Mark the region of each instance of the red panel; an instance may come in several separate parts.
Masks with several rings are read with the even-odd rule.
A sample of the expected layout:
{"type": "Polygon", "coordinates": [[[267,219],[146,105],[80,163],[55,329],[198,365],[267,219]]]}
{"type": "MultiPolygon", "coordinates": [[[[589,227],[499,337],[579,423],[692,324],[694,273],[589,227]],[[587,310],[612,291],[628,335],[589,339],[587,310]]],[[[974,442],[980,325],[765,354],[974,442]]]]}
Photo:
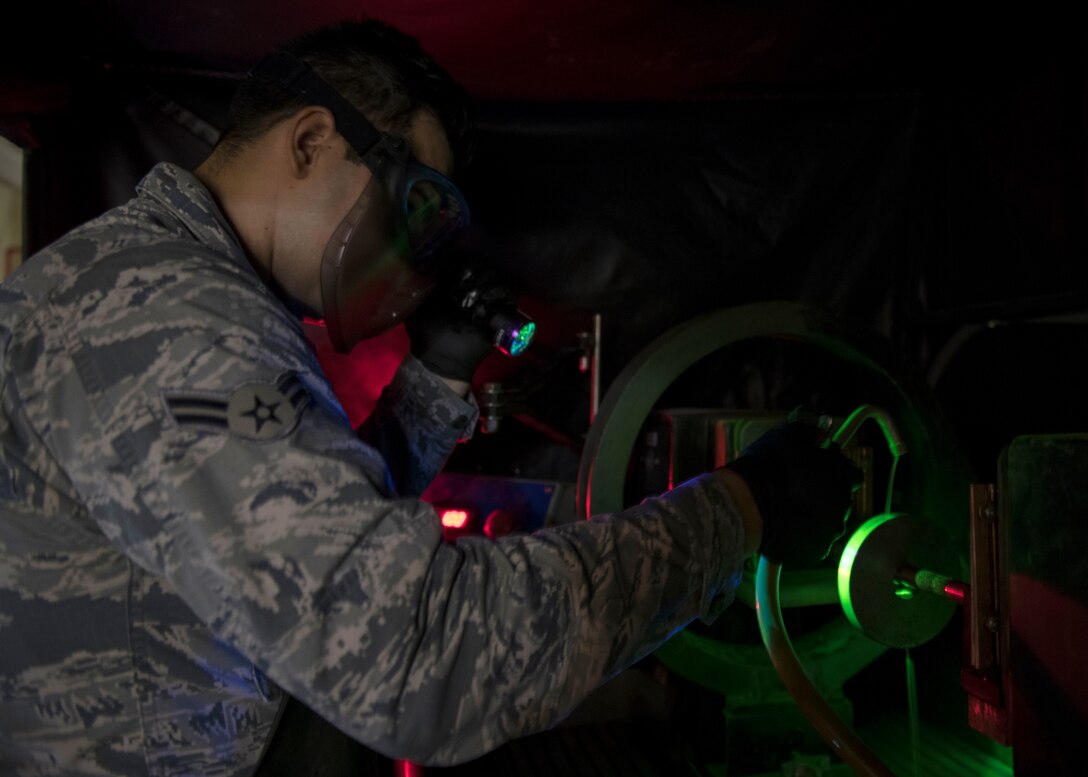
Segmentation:
{"type": "Polygon", "coordinates": [[[1017,775],[1066,774],[1080,773],[1083,769],[1084,734],[1088,729],[1088,674],[1085,670],[1085,641],[1088,637],[1088,607],[1082,602],[1045,583],[1022,574],[1012,574],[1009,581],[1013,692],[1012,707],[1014,768],[1017,775]]]}
{"type": "Polygon", "coordinates": [[[314,346],[318,360],[349,417],[353,427],[357,427],[371,412],[383,388],[389,383],[408,350],[408,339],[402,327],[397,327],[382,335],[359,343],[350,354],[339,354],[334,351],[324,328],[316,325],[307,325],[304,330],[314,346]]]}

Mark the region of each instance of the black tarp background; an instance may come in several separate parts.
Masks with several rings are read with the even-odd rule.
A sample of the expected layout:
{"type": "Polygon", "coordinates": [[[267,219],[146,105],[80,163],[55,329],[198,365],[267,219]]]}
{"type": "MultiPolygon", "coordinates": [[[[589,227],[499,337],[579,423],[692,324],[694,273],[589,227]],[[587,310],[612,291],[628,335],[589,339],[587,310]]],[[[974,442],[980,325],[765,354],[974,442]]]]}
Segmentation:
{"type": "MultiPolygon", "coordinates": [[[[481,107],[479,150],[460,180],[472,203],[475,222],[501,242],[496,257],[520,291],[560,309],[601,313],[620,335],[613,358],[620,363],[661,329],[716,306],[763,299],[798,299],[847,310],[866,322],[885,305],[900,273],[919,264],[926,228],[915,192],[918,186],[921,103],[916,95],[819,98],[785,97],[699,104],[632,104],[616,106],[491,104],[481,107]]],[[[28,156],[29,250],[39,248],[76,224],[128,199],[142,175],[157,161],[172,161],[191,169],[207,155],[224,113],[231,82],[213,82],[194,111],[192,93],[204,84],[101,83],[68,112],[39,122],[39,147],[28,156]]]]}
{"type": "MultiPolygon", "coordinates": [[[[957,57],[954,38],[933,68],[889,87],[743,90],[713,99],[560,102],[485,100],[479,105],[481,136],[475,161],[461,176],[477,222],[499,239],[505,272],[556,336],[569,343],[594,312],[604,316],[604,385],[656,334],[709,308],[765,299],[796,299],[835,308],[889,337],[905,359],[932,379],[980,473],[990,470],[1003,444],[1016,434],[1084,428],[1080,399],[1084,386],[1071,347],[1083,340],[1079,315],[1088,301],[1088,168],[1084,37],[1071,28],[1036,24],[1019,40],[962,37],[957,57]]],[[[25,113],[1,111],[3,132],[32,149],[28,156],[26,245],[33,250],[126,197],[154,162],[167,159],[192,168],[208,153],[235,80],[153,65],[68,70],[65,90],[25,113]]],[[[567,431],[575,432],[585,415],[579,406],[567,431]]]]}

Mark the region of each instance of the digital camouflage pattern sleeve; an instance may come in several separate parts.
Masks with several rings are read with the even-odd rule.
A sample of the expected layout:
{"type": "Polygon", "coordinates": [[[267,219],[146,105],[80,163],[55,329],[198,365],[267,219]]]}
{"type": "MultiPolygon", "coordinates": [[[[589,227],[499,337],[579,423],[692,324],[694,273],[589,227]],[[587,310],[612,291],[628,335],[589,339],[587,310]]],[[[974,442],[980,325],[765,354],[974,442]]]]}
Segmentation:
{"type": "MultiPolygon", "coordinates": [[[[711,618],[730,601],[742,561],[743,529],[730,495],[708,475],[620,514],[493,542],[479,537],[446,544],[432,507],[410,496],[396,496],[382,455],[355,437],[294,322],[249,271],[205,191],[181,171],[156,169],[140,195],[151,201],[66,239],[2,287],[3,392],[0,432],[0,762],[10,774],[248,774],[269,734],[281,687],[359,741],[389,755],[424,763],[456,763],[557,722],[597,685],[641,657],[694,617],[711,618]]],[[[429,407],[418,365],[407,363],[384,401],[408,417],[423,410],[436,436],[400,446],[424,461],[440,461],[443,446],[473,414],[463,406],[429,407]]],[[[414,494],[427,466],[401,480],[402,494],[414,494]]]]}
{"type": "Polygon", "coordinates": [[[399,494],[405,496],[420,496],[438,473],[456,443],[468,440],[472,436],[479,414],[475,399],[470,395],[467,401],[456,395],[446,383],[426,369],[409,353],[394,375],[389,385],[384,389],[374,410],[359,430],[360,438],[380,451],[392,481],[391,487],[399,494]]]}

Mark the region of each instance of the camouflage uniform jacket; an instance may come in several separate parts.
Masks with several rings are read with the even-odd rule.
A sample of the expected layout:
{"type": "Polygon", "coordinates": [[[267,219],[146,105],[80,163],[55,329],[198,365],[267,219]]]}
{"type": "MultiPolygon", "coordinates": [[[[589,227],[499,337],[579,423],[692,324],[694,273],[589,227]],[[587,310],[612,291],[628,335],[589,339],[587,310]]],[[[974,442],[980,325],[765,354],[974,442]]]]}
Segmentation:
{"type": "Polygon", "coordinates": [[[694,617],[715,615],[731,598],[745,538],[729,493],[707,476],[618,515],[493,542],[479,537],[446,544],[432,507],[414,498],[473,424],[475,412],[409,356],[380,401],[373,447],[356,437],[293,317],[259,280],[211,196],[191,174],[162,164],[143,179],[135,199],[74,231],[24,264],[0,289],[0,771],[4,774],[246,775],[253,771],[286,691],[352,736],[385,754],[426,763],[460,762],[558,720],[599,683],[636,660],[694,617]]]}

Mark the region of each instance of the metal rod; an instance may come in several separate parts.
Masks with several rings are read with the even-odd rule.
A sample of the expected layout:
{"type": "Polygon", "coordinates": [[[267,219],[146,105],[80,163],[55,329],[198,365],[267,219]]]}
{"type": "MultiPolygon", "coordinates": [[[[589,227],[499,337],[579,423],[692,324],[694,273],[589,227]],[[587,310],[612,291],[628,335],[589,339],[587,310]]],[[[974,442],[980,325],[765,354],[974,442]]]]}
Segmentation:
{"type": "Polygon", "coordinates": [[[971,588],[968,584],[931,571],[905,566],[897,570],[896,577],[897,581],[904,583],[917,590],[924,591],[949,599],[961,605],[967,600],[971,588]]]}
{"type": "Polygon", "coordinates": [[[907,452],[907,445],[899,433],[895,423],[888,412],[881,408],[870,405],[862,405],[851,414],[831,437],[832,441],[841,447],[845,447],[852,439],[862,424],[870,420],[875,421],[883,433],[891,454],[895,459],[907,452]]]}
{"type": "Polygon", "coordinates": [[[602,318],[600,314],[593,314],[592,355],[590,366],[590,423],[592,424],[598,414],[600,402],[600,370],[602,318]]]}
{"type": "Polygon", "coordinates": [[[906,647],[905,653],[907,690],[908,700],[908,718],[910,733],[912,769],[912,777],[918,777],[921,757],[920,732],[920,725],[915,664],[910,649],[906,647]]]}

